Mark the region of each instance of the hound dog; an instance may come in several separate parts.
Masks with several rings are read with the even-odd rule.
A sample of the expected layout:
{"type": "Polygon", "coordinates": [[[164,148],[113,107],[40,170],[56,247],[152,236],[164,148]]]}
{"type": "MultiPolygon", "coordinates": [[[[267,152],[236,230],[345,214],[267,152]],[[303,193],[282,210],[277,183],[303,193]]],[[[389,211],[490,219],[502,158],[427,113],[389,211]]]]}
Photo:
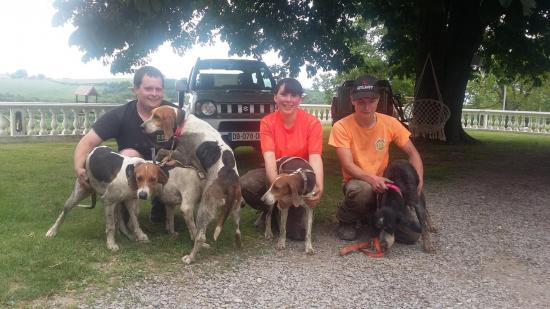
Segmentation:
{"type": "Polygon", "coordinates": [[[128,157],[113,152],[111,148],[105,146],[101,146],[93,149],[87,157],[85,165],[90,185],[89,189],[82,186],[77,180],[70,196],[64,204],[64,208],[54,224],[46,233],[46,237],[54,237],[68,212],[86,197],[92,195],[92,204],[89,208],[95,208],[95,196],[99,195],[105,207],[107,246],[112,252],[120,249],[115,240],[117,210],[123,205],[128,209],[130,227],[136,240],[147,243],[148,237],[141,229],[137,220],[138,204],[138,198],[146,199],[152,195],[159,185],[166,182],[166,177],[155,164],[149,163],[140,158],[128,157]]]}
{"type": "Polygon", "coordinates": [[[167,182],[158,193],[159,198],[166,205],[166,230],[173,235],[177,234],[174,229],[174,219],[175,211],[178,206],[182,212],[186,224],[192,241],[196,233],[196,227],[193,213],[196,205],[199,203],[202,191],[203,182],[199,176],[199,172],[195,169],[190,167],[173,166],[175,167],[161,167],[168,176],[167,182]]]}
{"type": "Polygon", "coordinates": [[[161,106],[153,110],[151,117],[142,124],[143,130],[157,141],[160,134],[164,135],[164,141],[156,142],[165,148],[170,148],[170,153],[164,161],[176,160],[185,165],[193,165],[206,174],[206,183],[200,201],[196,219],[197,231],[194,238],[194,246],[191,253],[183,257],[182,261],[188,264],[194,261],[199,250],[206,241],[206,231],[207,227],[217,214],[217,222],[213,237],[216,241],[229,214],[232,213],[236,226],[235,239],[237,246],[241,247],[241,235],[239,225],[240,218],[241,192],[238,173],[234,156],[232,149],[224,142],[219,132],[206,122],[177,108],[169,106],[161,106]]]}
{"type": "Polygon", "coordinates": [[[382,247],[387,250],[393,246],[395,239],[395,229],[398,224],[403,225],[416,232],[420,232],[422,237],[423,249],[426,252],[432,252],[433,248],[430,237],[430,232],[436,232],[426,207],[424,192],[418,193],[419,176],[413,166],[407,160],[397,160],[390,163],[384,173],[384,177],[394,182],[386,184],[389,188],[379,196],[378,209],[375,214],[376,225],[380,230],[380,242],[382,247]],[[417,223],[408,219],[406,215],[409,211],[408,207],[412,207],[415,211],[420,227],[419,229],[417,223]]]}
{"type": "Polygon", "coordinates": [[[311,240],[311,234],[313,219],[313,209],[305,204],[303,198],[313,194],[316,183],[315,173],[309,163],[304,159],[297,157],[284,157],[277,160],[278,176],[269,189],[261,199],[269,206],[266,216],[266,223],[265,238],[270,239],[273,237],[271,229],[271,216],[273,208],[276,202],[280,212],[280,233],[277,248],[283,250],[286,246],[286,226],[289,207],[304,207],[306,214],[305,218],[306,222],[305,251],[308,255],[314,253],[311,240]]]}

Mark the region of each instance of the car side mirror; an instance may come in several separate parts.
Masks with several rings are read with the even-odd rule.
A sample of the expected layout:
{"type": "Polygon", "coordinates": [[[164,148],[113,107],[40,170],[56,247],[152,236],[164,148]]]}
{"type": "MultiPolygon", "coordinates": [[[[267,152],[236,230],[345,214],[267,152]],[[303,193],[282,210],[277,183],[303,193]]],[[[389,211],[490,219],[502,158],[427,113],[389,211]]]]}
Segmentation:
{"type": "Polygon", "coordinates": [[[175,84],[175,88],[177,92],[187,92],[188,90],[188,81],[186,78],[182,78],[182,79],[177,80],[175,84]]]}

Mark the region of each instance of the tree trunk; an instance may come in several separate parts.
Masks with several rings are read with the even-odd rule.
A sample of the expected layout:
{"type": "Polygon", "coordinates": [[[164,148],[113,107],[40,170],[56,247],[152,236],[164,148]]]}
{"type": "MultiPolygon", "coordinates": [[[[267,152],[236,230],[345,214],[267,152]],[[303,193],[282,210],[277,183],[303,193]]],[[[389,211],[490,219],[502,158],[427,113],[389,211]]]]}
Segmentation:
{"type": "Polygon", "coordinates": [[[422,33],[419,40],[419,52],[417,62],[417,86],[420,82],[418,93],[419,97],[438,99],[435,80],[433,79],[430,66],[426,67],[422,82],[418,78],[428,53],[431,54],[441,95],[444,103],[450,108],[451,116],[445,126],[445,133],[448,143],[460,143],[471,142],[473,139],[467,135],[462,126],[461,117],[466,88],[471,72],[471,62],[474,54],[480,46],[483,32],[480,19],[479,0],[448,1],[448,2],[433,0],[428,2],[429,7],[425,10],[430,15],[422,19],[427,20],[422,27],[422,33]]]}

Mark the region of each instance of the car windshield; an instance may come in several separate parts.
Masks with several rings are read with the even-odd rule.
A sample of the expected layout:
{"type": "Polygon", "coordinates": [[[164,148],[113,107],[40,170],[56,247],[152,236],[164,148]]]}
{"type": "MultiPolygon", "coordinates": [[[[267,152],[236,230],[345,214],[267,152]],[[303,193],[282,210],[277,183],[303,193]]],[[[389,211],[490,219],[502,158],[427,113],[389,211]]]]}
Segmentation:
{"type": "Polygon", "coordinates": [[[271,91],[273,87],[272,80],[266,68],[259,66],[249,66],[245,68],[237,68],[234,64],[229,68],[212,68],[210,67],[200,68],[196,71],[193,78],[196,89],[201,90],[232,89],[259,90],[267,90],[271,91]]]}

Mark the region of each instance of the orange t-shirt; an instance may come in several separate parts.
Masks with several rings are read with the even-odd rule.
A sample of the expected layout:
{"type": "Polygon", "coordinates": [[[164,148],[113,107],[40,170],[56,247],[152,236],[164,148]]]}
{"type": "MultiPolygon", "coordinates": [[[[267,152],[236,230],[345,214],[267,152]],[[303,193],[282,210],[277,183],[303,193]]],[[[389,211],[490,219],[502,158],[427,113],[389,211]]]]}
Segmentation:
{"type": "MultiPolygon", "coordinates": [[[[372,175],[382,176],[388,164],[389,158],[389,146],[392,141],[398,146],[402,147],[409,141],[410,133],[397,119],[387,115],[376,113],[376,124],[371,128],[364,128],[359,126],[352,114],[336,122],[331,131],[328,144],[338,148],[347,148],[351,149],[354,163],[366,172],[372,175]]],[[[342,169],[345,183],[352,178],[342,169]]]]}
{"type": "Polygon", "coordinates": [[[276,111],[264,117],[260,123],[260,136],[262,152],[274,151],[276,159],[286,156],[297,156],[309,161],[309,155],[322,153],[323,136],[322,127],[319,119],[303,110],[298,108],[296,119],[292,128],[286,128],[278,111],[276,111]]]}

